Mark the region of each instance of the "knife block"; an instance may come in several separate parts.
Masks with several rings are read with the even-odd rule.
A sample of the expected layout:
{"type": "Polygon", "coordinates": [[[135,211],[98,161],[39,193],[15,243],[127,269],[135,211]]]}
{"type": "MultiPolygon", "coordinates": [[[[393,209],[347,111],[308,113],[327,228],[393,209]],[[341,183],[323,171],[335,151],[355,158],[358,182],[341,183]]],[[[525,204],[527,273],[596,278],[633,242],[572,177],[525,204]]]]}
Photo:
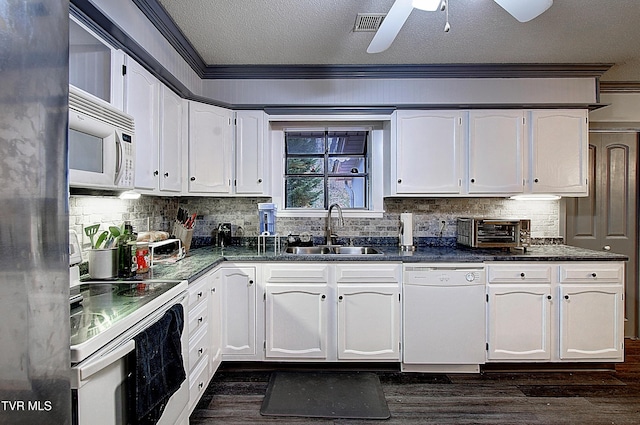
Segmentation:
{"type": "Polygon", "coordinates": [[[188,253],[191,243],[194,229],[186,229],[181,223],[177,223],[174,225],[174,229],[173,233],[176,238],[180,239],[183,247],[184,247],[185,253],[188,253]]]}

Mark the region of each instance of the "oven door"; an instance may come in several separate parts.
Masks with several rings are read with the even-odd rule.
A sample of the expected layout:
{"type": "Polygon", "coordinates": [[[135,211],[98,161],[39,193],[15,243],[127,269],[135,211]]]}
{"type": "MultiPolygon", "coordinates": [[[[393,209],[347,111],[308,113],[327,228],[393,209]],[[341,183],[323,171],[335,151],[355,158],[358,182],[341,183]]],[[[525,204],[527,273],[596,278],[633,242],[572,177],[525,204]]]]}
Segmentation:
{"type": "Polygon", "coordinates": [[[510,248],[519,246],[520,222],[508,220],[487,220],[478,221],[476,224],[476,246],[480,248],[510,248]]]}
{"type": "MultiPolygon", "coordinates": [[[[72,412],[73,424],[82,425],[109,425],[134,423],[127,416],[130,407],[127,398],[128,377],[133,366],[132,356],[136,346],[133,337],[160,319],[171,306],[180,303],[187,313],[186,294],[183,293],[166,304],[145,320],[80,363],[72,365],[72,377],[71,382],[73,407],[72,412]]],[[[188,413],[187,408],[189,397],[188,380],[185,380],[169,401],[158,424],[177,424],[188,423],[188,413]]],[[[189,371],[186,361],[188,357],[188,333],[184,329],[181,336],[182,355],[185,371],[189,371]]]]}

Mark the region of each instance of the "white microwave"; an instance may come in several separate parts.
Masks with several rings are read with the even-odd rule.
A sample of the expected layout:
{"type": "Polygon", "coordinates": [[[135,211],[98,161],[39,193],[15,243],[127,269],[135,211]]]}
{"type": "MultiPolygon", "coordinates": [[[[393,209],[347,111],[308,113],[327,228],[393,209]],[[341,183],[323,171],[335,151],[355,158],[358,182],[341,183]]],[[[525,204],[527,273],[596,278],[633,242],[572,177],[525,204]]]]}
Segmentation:
{"type": "Polygon", "coordinates": [[[134,119],[106,102],[71,85],[69,89],[68,165],[69,169],[69,187],[108,189],[129,189],[134,187],[134,173],[135,151],[134,119]]]}

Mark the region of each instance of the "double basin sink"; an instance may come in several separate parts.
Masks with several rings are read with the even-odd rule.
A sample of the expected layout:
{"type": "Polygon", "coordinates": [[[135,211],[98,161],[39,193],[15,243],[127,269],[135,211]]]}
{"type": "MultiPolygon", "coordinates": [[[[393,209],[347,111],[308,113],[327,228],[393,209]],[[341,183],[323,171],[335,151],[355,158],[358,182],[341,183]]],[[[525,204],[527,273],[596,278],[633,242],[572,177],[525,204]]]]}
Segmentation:
{"type": "Polygon", "coordinates": [[[287,247],[284,252],[287,254],[304,255],[382,255],[383,253],[377,249],[372,247],[360,246],[325,245],[319,245],[321,246],[299,247],[287,247]]]}

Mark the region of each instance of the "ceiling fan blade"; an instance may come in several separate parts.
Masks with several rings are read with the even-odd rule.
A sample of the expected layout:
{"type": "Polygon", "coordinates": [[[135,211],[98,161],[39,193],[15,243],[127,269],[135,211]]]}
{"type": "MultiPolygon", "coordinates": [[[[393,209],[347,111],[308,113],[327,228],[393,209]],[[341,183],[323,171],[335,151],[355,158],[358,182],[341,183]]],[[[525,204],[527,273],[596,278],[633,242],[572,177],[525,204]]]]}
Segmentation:
{"type": "Polygon", "coordinates": [[[396,0],[381,24],[367,49],[367,53],[379,53],[386,50],[391,45],[413,9],[412,0],[396,0]]]}
{"type": "Polygon", "coordinates": [[[527,22],[535,18],[550,8],[553,3],[553,0],[493,0],[499,5],[520,22],[527,22]]]}

